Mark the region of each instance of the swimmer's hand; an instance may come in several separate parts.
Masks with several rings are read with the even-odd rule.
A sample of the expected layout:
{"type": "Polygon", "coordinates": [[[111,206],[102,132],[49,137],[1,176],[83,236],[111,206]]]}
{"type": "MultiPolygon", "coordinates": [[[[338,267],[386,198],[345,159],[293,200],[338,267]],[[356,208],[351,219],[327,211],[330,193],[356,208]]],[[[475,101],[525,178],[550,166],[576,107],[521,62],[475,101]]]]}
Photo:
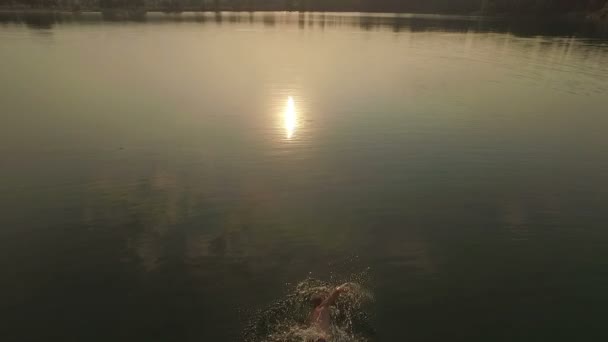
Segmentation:
{"type": "Polygon", "coordinates": [[[328,307],[335,304],[335,302],[341,293],[346,293],[349,289],[349,283],[345,283],[335,288],[330,294],[322,303],[319,307],[328,307]]]}

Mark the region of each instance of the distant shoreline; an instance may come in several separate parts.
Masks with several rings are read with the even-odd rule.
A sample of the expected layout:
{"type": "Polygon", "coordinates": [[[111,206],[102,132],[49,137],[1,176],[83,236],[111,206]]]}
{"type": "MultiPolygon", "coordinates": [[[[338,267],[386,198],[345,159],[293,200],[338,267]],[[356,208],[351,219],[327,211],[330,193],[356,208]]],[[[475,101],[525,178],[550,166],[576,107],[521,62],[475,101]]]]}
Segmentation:
{"type": "MultiPolygon", "coordinates": [[[[469,13],[455,12],[394,12],[372,11],[346,11],[332,10],[320,11],[312,10],[308,11],[269,9],[253,10],[231,10],[229,9],[217,11],[208,9],[204,10],[193,8],[184,8],[177,10],[162,8],[91,8],[76,10],[65,8],[6,8],[0,7],[0,14],[65,14],[70,15],[104,13],[120,13],[143,14],[154,13],[171,14],[194,13],[268,13],[277,12],[300,13],[325,13],[346,14],[350,13],[369,14],[420,15],[433,15],[452,16],[473,17],[539,19],[538,14],[530,13],[519,14],[511,13],[481,13],[478,11],[469,13]]],[[[571,12],[567,13],[552,13],[543,15],[541,20],[552,19],[565,19],[584,20],[592,17],[594,13],[578,12],[571,12]]]]}
{"type": "Polygon", "coordinates": [[[0,22],[22,22],[35,27],[49,27],[56,22],[81,20],[86,21],[95,20],[110,21],[135,21],[140,22],[169,19],[178,20],[214,20],[221,23],[223,16],[230,22],[230,18],[248,16],[251,21],[254,16],[261,17],[257,19],[269,24],[275,20],[266,18],[270,15],[282,13],[297,16],[300,24],[310,15],[346,16],[350,15],[363,17],[361,25],[366,27],[378,25],[379,19],[385,25],[391,26],[395,30],[400,30],[406,20],[424,21],[445,20],[452,22],[465,21],[483,22],[488,21],[499,21],[503,23],[502,31],[512,31],[529,32],[532,28],[552,25],[554,33],[564,35],[583,35],[604,38],[608,37],[608,20],[605,10],[592,13],[573,12],[569,13],[552,13],[547,15],[496,13],[491,14],[471,13],[462,13],[394,12],[321,11],[297,11],[265,10],[247,11],[227,10],[217,11],[192,8],[184,8],[180,10],[169,10],[165,8],[84,8],[73,10],[62,8],[0,8],[0,22]]]}
{"type": "Polygon", "coordinates": [[[433,15],[433,14],[517,18],[533,18],[539,20],[556,18],[571,19],[591,19],[601,21],[608,19],[608,0],[580,0],[567,2],[554,0],[532,1],[510,0],[413,0],[407,1],[385,0],[0,0],[0,12],[21,14],[62,13],[86,13],[91,12],[143,15],[149,12],[177,13],[190,12],[210,13],[229,12],[284,12],[307,13],[313,12],[332,13],[400,13],[433,15]]]}

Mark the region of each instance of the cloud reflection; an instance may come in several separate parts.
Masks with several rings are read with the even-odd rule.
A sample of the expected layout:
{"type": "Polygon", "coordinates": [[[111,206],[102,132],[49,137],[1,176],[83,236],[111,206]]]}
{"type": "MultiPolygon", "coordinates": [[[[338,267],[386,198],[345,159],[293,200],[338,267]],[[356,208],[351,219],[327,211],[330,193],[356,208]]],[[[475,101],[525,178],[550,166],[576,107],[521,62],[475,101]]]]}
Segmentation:
{"type": "Polygon", "coordinates": [[[288,99],[284,114],[284,125],[286,132],[287,139],[291,139],[294,135],[297,125],[297,115],[295,110],[295,106],[293,98],[289,95],[288,99]]]}

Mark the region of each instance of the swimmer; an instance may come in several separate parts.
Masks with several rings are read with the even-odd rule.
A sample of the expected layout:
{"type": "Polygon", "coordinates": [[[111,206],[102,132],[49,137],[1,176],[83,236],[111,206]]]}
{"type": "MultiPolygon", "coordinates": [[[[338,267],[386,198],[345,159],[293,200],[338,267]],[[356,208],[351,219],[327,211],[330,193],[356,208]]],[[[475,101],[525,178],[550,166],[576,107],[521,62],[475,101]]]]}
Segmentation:
{"type": "Polygon", "coordinates": [[[330,311],[330,307],[335,304],[336,301],[340,294],[348,291],[348,283],[346,283],[337,287],[325,298],[321,295],[316,295],[310,300],[314,308],[310,315],[309,319],[311,326],[315,327],[320,331],[320,336],[314,342],[328,342],[331,335],[330,328],[331,322],[330,311]]]}

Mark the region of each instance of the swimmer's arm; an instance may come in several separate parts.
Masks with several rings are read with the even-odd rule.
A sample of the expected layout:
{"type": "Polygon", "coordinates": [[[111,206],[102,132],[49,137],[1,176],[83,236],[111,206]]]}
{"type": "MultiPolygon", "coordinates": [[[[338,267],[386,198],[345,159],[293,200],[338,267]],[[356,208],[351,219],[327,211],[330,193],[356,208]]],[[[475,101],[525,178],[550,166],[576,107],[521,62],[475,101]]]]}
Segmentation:
{"type": "Polygon", "coordinates": [[[323,307],[327,307],[335,304],[336,301],[340,294],[347,291],[347,287],[348,283],[339,286],[334,289],[326,299],[322,302],[320,306],[323,307]]]}

